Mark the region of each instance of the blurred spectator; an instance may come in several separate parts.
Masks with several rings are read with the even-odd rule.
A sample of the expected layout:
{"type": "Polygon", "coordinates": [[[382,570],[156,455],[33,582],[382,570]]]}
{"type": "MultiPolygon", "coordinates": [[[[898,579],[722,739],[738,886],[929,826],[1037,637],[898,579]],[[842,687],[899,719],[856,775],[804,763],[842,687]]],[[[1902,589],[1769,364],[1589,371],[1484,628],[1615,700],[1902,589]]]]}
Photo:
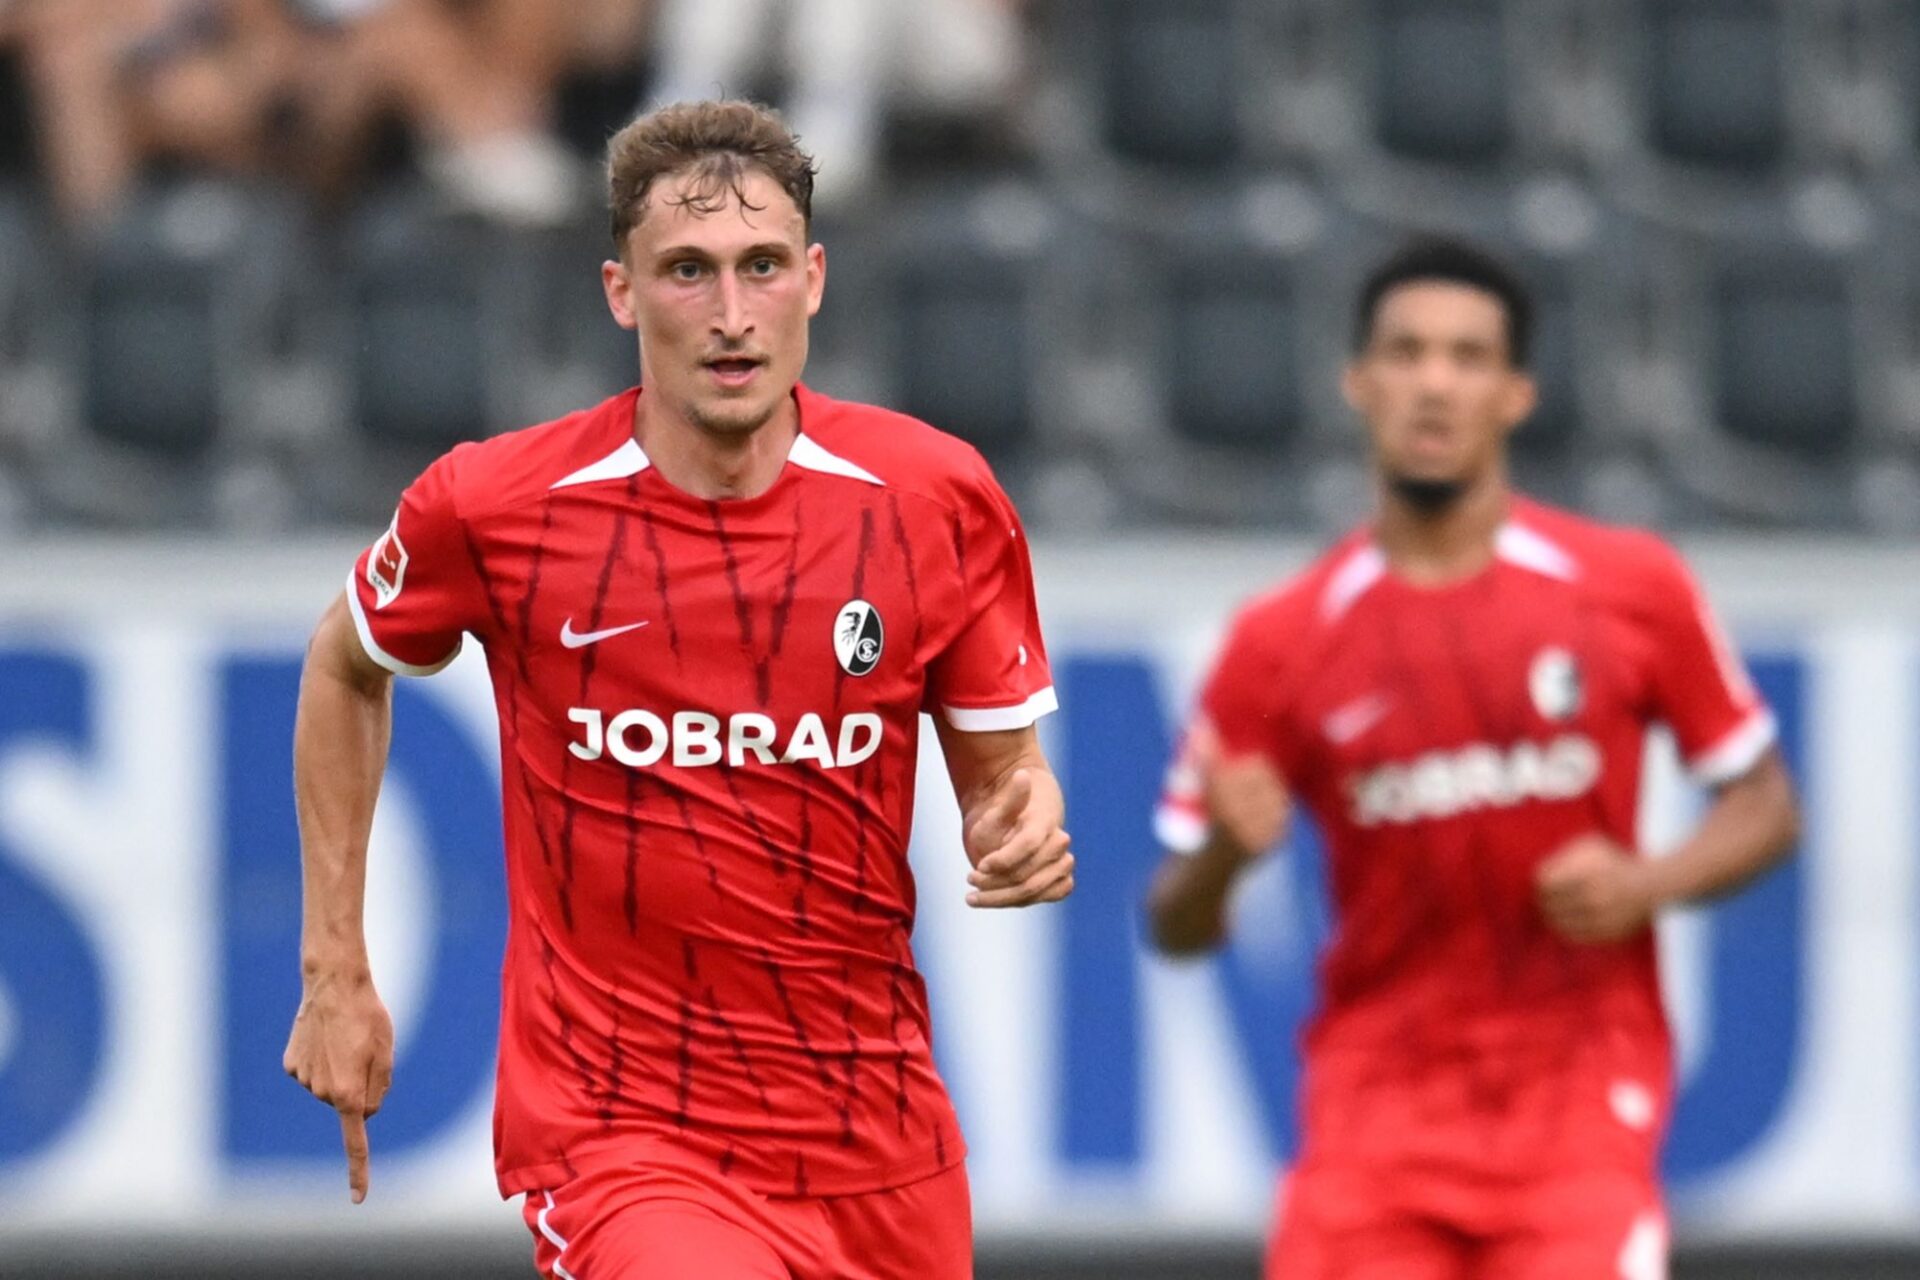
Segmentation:
{"type": "MultiPolygon", "coordinates": [[[[576,32],[603,30],[642,10],[642,0],[602,0],[598,3],[553,3],[548,0],[294,0],[301,12],[335,43],[337,66],[319,107],[344,124],[355,108],[399,110],[420,143],[422,165],[448,196],[473,212],[524,225],[555,225],[579,211],[589,191],[585,167],[553,135],[556,87],[576,52],[576,32]]],[[[626,32],[637,37],[637,22],[628,21],[626,32]]]]}
{"type": "Polygon", "coordinates": [[[297,32],[275,0],[13,0],[12,26],[35,103],[38,147],[55,200],[67,218],[84,229],[108,218],[143,166],[169,158],[224,171],[253,174],[269,166],[275,125],[286,105],[282,88],[297,56],[297,32]]]}
{"type": "Polygon", "coordinates": [[[638,60],[648,0],[163,0],[0,0],[0,40],[16,46],[31,93],[38,145],[55,203],[82,232],[106,222],[141,172],[167,163],[238,176],[272,175],[333,196],[363,173],[381,121],[397,118],[414,138],[422,167],[459,207],[523,225],[554,225],[581,209],[590,189],[586,167],[552,135],[556,88],[569,67],[638,60]]]}
{"type": "Polygon", "coordinates": [[[1021,63],[1020,0],[786,0],[661,0],[658,39],[660,75],[654,99],[665,102],[739,93],[769,74],[784,85],[782,105],[797,134],[822,164],[815,202],[825,208],[863,189],[876,167],[883,113],[892,107],[935,116],[961,117],[993,114],[1005,107],[1021,63]]]}

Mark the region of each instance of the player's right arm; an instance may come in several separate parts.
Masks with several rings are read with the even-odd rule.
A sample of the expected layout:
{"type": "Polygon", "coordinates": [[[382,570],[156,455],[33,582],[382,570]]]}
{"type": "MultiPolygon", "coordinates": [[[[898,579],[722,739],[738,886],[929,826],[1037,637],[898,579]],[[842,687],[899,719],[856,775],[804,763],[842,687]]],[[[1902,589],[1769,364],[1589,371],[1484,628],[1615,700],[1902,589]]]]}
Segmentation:
{"type": "Polygon", "coordinates": [[[312,638],[302,676],[294,743],[296,800],[303,866],[302,997],[282,1064],[300,1083],[339,1112],[353,1200],[363,1201],[368,1187],[369,1152],[365,1122],[378,1108],[391,1081],[394,1052],[392,1023],[375,990],[364,940],[363,911],[368,844],[390,736],[392,675],[430,675],[453,661],[466,631],[483,632],[489,611],[471,533],[455,508],[455,473],[463,452],[458,449],[433,464],[404,494],[390,526],[359,559],[343,592],[323,616],[312,638]]]}
{"type": "Polygon", "coordinates": [[[1167,955],[1186,955],[1211,950],[1226,940],[1228,902],[1239,875],[1283,836],[1290,806],[1284,785],[1268,760],[1259,754],[1227,757],[1212,726],[1201,720],[1189,735],[1157,823],[1167,850],[1148,891],[1146,907],[1153,944],[1167,955]]]}
{"type": "Polygon", "coordinates": [[[1268,702],[1277,686],[1261,614],[1243,614],[1236,622],[1200,695],[1199,708],[1169,771],[1155,819],[1156,832],[1167,852],[1149,888],[1145,904],[1151,940],[1161,952],[1185,956],[1217,947],[1226,939],[1228,901],[1241,872],[1282,838],[1290,810],[1288,791],[1270,750],[1274,709],[1268,702]]]}
{"type": "Polygon", "coordinates": [[[324,614],[311,638],[302,675],[295,729],[294,768],[303,875],[302,996],[282,1063],[303,1087],[339,1112],[354,1203],[363,1201],[367,1192],[369,1159],[365,1120],[377,1110],[392,1079],[393,1023],[374,986],[362,928],[367,846],[390,737],[392,674],[368,656],[358,637],[344,593],[324,614]]]}

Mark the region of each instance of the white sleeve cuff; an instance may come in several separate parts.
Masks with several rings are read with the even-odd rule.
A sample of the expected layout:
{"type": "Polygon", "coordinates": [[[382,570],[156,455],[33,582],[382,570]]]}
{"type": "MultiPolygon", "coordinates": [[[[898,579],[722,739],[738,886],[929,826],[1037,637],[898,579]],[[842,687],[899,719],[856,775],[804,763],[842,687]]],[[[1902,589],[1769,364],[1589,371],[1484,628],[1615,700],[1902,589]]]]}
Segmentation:
{"type": "Polygon", "coordinates": [[[1768,708],[1760,705],[1737,726],[1688,762],[1688,768],[1697,781],[1708,786],[1718,786],[1741,777],[1754,767],[1778,738],[1777,720],[1768,708]]]}
{"type": "Polygon", "coordinates": [[[1170,852],[1185,855],[1196,854],[1205,846],[1211,826],[1205,817],[1189,809],[1164,801],[1156,809],[1153,822],[1155,834],[1160,844],[1170,852]]]}
{"type": "Polygon", "coordinates": [[[1031,695],[1023,702],[1012,706],[984,708],[965,708],[946,705],[941,710],[952,726],[966,732],[984,732],[1018,730],[1030,727],[1044,716],[1058,710],[1057,696],[1053,687],[1049,686],[1031,695]]]}
{"type": "Polygon", "coordinates": [[[461,651],[463,640],[457,637],[451,651],[443,658],[430,666],[421,666],[404,662],[385,651],[374,638],[363,606],[358,596],[358,570],[350,570],[346,585],[346,596],[357,634],[368,656],[378,664],[396,675],[423,677],[433,675],[446,667],[461,651]]]}

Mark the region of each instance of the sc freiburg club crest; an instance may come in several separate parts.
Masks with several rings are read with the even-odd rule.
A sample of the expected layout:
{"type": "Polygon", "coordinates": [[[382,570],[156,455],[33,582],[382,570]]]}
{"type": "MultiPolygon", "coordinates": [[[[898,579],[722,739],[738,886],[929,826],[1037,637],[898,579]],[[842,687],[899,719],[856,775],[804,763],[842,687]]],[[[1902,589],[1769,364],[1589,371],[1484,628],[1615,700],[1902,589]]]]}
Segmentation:
{"type": "Polygon", "coordinates": [[[883,650],[884,634],[881,617],[875,607],[863,600],[852,600],[841,609],[835,621],[833,637],[836,656],[843,670],[855,677],[865,676],[875,668],[883,650]]]}

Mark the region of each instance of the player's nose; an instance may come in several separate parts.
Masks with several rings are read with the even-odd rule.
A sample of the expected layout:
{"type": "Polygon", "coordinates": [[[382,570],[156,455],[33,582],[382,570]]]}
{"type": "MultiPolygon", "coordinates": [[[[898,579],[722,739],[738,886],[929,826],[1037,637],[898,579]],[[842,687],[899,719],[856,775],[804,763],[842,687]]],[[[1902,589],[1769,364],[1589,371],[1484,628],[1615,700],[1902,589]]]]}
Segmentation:
{"type": "Polygon", "coordinates": [[[745,337],[753,326],[746,303],[746,293],[740,281],[729,273],[722,276],[717,297],[718,309],[714,318],[714,331],[728,340],[737,341],[745,337]]]}

